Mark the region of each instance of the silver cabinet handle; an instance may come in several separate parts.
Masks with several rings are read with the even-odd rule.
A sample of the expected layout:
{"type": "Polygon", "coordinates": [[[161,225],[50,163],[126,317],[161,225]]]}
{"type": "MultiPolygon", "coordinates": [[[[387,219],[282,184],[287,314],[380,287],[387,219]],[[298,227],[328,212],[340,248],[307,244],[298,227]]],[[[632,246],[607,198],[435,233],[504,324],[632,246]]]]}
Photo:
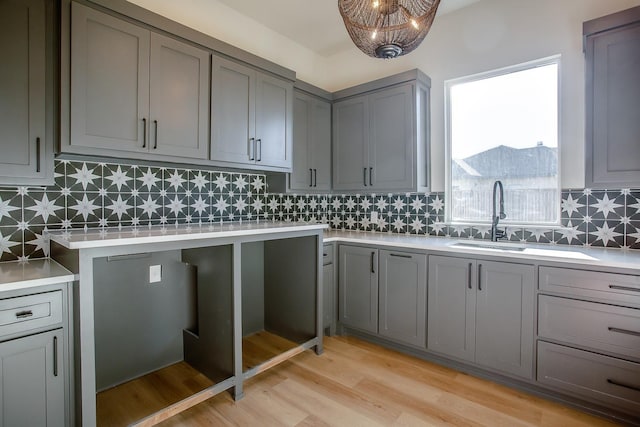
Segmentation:
{"type": "Polygon", "coordinates": [[[158,143],[158,121],[156,120],[154,120],[155,134],[154,146],[153,148],[154,150],[157,149],[158,143]]]}
{"type": "Polygon", "coordinates": [[[54,336],[53,339],[53,375],[57,377],[58,375],[58,340],[56,336],[54,336]]]}
{"type": "Polygon", "coordinates": [[[262,159],[262,142],[261,138],[257,139],[256,140],[256,147],[257,157],[256,161],[260,162],[262,159]]]}
{"type": "Polygon", "coordinates": [[[367,167],[363,168],[363,179],[364,185],[366,188],[367,184],[367,178],[366,176],[367,172],[367,168],[365,168],[367,167]]]}
{"type": "Polygon", "coordinates": [[[626,287],[627,286],[611,285],[610,283],[609,287],[610,289],[619,290],[632,291],[636,292],[640,292],[640,288],[626,287]]]}
{"type": "Polygon", "coordinates": [[[473,263],[469,263],[468,266],[468,289],[472,289],[472,271],[473,263]]]}
{"type": "Polygon", "coordinates": [[[145,118],[142,119],[143,125],[143,144],[142,148],[146,148],[147,142],[147,119],[145,118]]]}
{"type": "Polygon", "coordinates": [[[640,386],[630,384],[607,378],[607,383],[617,386],[621,387],[640,392],[640,386]]]}
{"type": "Polygon", "coordinates": [[[482,264],[478,264],[478,290],[481,291],[482,291],[482,264]]]}
{"type": "Polygon", "coordinates": [[[26,311],[22,311],[18,312],[15,314],[16,318],[21,319],[23,319],[28,318],[33,316],[33,314],[32,310],[24,310],[26,311]]]}
{"type": "Polygon", "coordinates": [[[640,337],[640,332],[624,329],[613,327],[608,327],[608,329],[609,331],[623,334],[635,336],[640,337]]]}
{"type": "Polygon", "coordinates": [[[36,172],[40,173],[41,167],[41,158],[40,160],[41,152],[41,142],[40,137],[36,137],[36,172]]]}
{"type": "Polygon", "coordinates": [[[373,172],[373,168],[369,168],[369,182],[370,186],[373,186],[373,181],[372,176],[373,172]]]}

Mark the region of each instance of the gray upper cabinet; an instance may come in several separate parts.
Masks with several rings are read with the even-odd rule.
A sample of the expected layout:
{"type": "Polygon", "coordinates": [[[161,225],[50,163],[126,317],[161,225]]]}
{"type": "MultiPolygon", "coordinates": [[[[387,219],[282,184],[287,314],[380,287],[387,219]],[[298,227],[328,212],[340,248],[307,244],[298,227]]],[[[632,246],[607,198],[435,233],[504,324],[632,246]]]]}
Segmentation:
{"type": "Polygon", "coordinates": [[[289,189],[301,191],[327,191],[331,189],[331,103],[299,90],[294,90],[293,127],[293,168],[289,178],[289,189]]]}
{"type": "Polygon", "coordinates": [[[417,70],[338,92],[335,96],[340,99],[333,105],[333,189],[343,191],[426,191],[428,187],[429,125],[429,78],[417,70]]]}
{"type": "Polygon", "coordinates": [[[640,149],[638,143],[640,132],[640,86],[637,79],[640,74],[640,6],[584,23],[586,67],[586,186],[590,188],[607,188],[634,187],[640,185],[640,149]]]}
{"type": "Polygon", "coordinates": [[[2,157],[0,161],[0,178],[4,184],[31,185],[51,184],[53,180],[53,137],[52,127],[54,120],[52,112],[54,92],[50,75],[53,62],[47,59],[47,52],[51,50],[51,40],[44,34],[54,34],[45,30],[51,24],[44,0],[2,0],[0,4],[0,54],[2,61],[0,68],[0,143],[2,147],[2,157]]]}
{"type": "Polygon", "coordinates": [[[340,245],[339,250],[339,313],[340,321],[346,326],[355,328],[374,333],[378,333],[378,280],[377,267],[378,249],[370,248],[340,245]]]}
{"type": "Polygon", "coordinates": [[[37,334],[0,343],[0,426],[5,427],[37,426],[48,427],[63,427],[68,424],[65,420],[65,373],[62,351],[64,343],[62,329],[37,334]]]}
{"type": "Polygon", "coordinates": [[[165,155],[206,159],[208,145],[209,53],[202,50],[76,3],[72,3],[71,54],[71,118],[70,151],[91,154],[117,155],[122,152],[165,155]]]}
{"type": "Polygon", "coordinates": [[[531,379],[533,374],[534,306],[534,266],[439,256],[429,256],[428,306],[428,349],[484,366],[505,373],[531,379]]]}
{"type": "Polygon", "coordinates": [[[379,250],[379,334],[385,337],[424,348],[426,344],[426,327],[427,257],[423,254],[408,253],[395,251],[379,250]]]}
{"type": "Polygon", "coordinates": [[[211,100],[211,142],[210,159],[223,165],[280,171],[291,171],[292,160],[293,85],[290,81],[272,76],[236,62],[213,56],[211,100]]]}

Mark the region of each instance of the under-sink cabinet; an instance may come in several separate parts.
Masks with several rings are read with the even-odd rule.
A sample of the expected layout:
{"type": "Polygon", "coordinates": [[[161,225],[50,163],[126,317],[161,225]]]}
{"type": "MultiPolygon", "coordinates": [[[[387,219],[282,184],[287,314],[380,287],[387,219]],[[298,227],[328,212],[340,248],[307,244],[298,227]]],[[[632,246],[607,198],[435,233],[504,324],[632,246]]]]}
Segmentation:
{"type": "Polygon", "coordinates": [[[429,255],[428,295],[428,349],[453,358],[472,363],[503,373],[529,379],[533,377],[535,274],[534,266],[530,265],[443,256],[429,255]]]}
{"type": "Polygon", "coordinates": [[[120,156],[137,153],[140,158],[156,155],[188,158],[207,159],[209,138],[209,106],[210,52],[77,3],[72,2],[71,44],[71,128],[70,141],[63,143],[63,150],[85,154],[113,155],[120,156]]]}
{"type": "Polygon", "coordinates": [[[392,341],[424,348],[426,339],[426,277],[427,257],[423,254],[410,252],[344,245],[339,246],[339,305],[340,319],[343,326],[375,334],[392,341]]]}
{"type": "Polygon", "coordinates": [[[634,275],[541,266],[539,272],[537,365],[537,381],[553,390],[621,411],[636,417],[640,415],[640,276],[634,275]]]}

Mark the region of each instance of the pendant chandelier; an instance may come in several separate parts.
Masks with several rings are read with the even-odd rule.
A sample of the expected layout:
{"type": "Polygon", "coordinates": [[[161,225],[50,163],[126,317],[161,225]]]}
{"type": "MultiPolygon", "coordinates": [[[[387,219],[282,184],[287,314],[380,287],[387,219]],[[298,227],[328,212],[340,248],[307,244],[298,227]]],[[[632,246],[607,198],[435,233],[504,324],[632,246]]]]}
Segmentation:
{"type": "Polygon", "coordinates": [[[339,10],[351,39],[360,50],[372,57],[389,59],[404,55],[412,51],[420,44],[427,34],[433,22],[440,0],[338,0],[339,10]]]}

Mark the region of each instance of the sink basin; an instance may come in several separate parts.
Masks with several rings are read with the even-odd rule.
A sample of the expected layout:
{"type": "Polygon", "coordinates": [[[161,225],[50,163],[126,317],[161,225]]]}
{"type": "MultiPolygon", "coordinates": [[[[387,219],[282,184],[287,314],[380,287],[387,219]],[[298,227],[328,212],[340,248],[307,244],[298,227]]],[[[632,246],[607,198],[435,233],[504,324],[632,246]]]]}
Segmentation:
{"type": "Polygon", "coordinates": [[[457,247],[471,249],[476,249],[506,251],[522,252],[527,248],[523,245],[514,243],[499,242],[483,241],[458,241],[450,245],[450,247],[457,247]]]}

